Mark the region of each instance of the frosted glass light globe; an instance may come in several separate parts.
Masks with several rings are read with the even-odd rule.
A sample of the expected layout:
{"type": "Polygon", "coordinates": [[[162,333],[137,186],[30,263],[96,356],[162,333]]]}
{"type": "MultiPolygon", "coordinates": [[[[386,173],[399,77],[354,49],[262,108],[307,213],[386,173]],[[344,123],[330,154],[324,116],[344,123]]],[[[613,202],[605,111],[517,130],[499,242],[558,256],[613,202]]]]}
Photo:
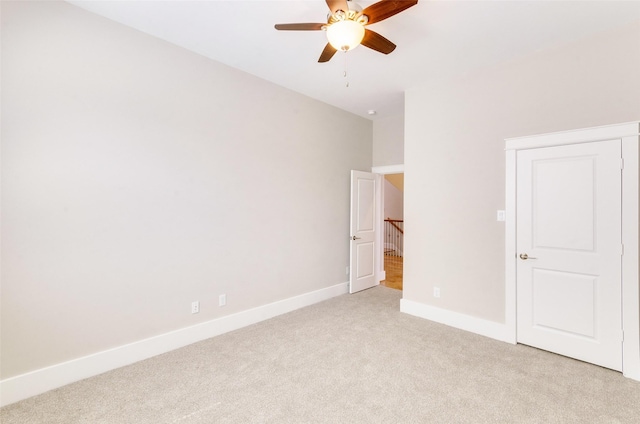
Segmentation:
{"type": "Polygon", "coordinates": [[[351,50],[360,44],[365,34],[365,29],[363,25],[351,20],[344,20],[332,24],[327,29],[327,38],[329,43],[337,50],[346,51],[351,50]]]}

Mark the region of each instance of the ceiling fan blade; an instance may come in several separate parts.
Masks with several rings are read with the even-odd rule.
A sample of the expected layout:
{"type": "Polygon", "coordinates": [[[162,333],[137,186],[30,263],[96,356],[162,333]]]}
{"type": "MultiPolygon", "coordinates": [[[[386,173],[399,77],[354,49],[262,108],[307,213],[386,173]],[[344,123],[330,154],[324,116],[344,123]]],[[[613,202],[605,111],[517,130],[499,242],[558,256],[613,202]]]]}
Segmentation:
{"type": "Polygon", "coordinates": [[[417,4],[419,0],[381,0],[364,9],[360,14],[368,16],[368,21],[367,25],[381,21],[405,10],[417,4]]]}
{"type": "Polygon", "coordinates": [[[345,12],[349,12],[349,6],[348,8],[347,0],[326,0],[326,2],[333,15],[336,11],[341,10],[345,12]]]}
{"type": "Polygon", "coordinates": [[[290,24],[276,24],[275,27],[276,30],[320,30],[327,24],[319,23],[292,23],[290,24]]]}
{"type": "Polygon", "coordinates": [[[334,47],[331,46],[331,44],[327,43],[318,61],[319,63],[327,62],[332,58],[337,51],[334,47]]]}
{"type": "Polygon", "coordinates": [[[384,54],[388,54],[392,52],[396,47],[396,45],[384,37],[377,33],[366,28],[365,29],[365,34],[363,39],[361,43],[362,45],[377,51],[384,54]]]}

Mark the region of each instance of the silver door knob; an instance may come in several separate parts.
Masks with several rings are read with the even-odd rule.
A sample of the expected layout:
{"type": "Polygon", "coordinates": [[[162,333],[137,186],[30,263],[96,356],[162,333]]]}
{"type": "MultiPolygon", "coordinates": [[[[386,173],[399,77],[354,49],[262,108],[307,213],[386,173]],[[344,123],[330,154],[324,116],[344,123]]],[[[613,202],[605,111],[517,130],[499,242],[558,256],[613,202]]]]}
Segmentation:
{"type": "Polygon", "coordinates": [[[519,255],[520,259],[524,260],[531,259],[538,259],[534,257],[529,257],[527,253],[523,253],[519,255]]]}
{"type": "Polygon", "coordinates": [[[362,239],[360,237],[356,237],[355,235],[350,238],[353,240],[362,239]]]}

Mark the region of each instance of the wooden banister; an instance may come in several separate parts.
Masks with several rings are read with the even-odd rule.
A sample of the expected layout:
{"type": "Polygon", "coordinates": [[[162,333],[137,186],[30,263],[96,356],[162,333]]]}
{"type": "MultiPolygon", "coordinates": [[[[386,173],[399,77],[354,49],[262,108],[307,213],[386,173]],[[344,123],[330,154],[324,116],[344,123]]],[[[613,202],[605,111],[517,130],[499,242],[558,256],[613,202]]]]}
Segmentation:
{"type": "Polygon", "coordinates": [[[386,219],[383,221],[387,222],[391,223],[389,224],[391,225],[401,233],[404,234],[403,229],[399,227],[396,223],[402,223],[405,221],[401,220],[386,219]]]}

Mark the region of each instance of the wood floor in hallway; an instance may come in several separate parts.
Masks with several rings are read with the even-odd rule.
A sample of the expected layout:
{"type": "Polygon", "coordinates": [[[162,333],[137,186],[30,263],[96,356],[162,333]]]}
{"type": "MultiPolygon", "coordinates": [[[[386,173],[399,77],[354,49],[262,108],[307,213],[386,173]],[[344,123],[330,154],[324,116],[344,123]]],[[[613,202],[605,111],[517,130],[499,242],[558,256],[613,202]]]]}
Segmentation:
{"type": "Polygon", "coordinates": [[[385,255],[384,260],[384,268],[386,276],[386,279],[381,282],[381,284],[387,287],[399,290],[402,290],[403,286],[403,257],[399,256],[395,256],[385,255]]]}

